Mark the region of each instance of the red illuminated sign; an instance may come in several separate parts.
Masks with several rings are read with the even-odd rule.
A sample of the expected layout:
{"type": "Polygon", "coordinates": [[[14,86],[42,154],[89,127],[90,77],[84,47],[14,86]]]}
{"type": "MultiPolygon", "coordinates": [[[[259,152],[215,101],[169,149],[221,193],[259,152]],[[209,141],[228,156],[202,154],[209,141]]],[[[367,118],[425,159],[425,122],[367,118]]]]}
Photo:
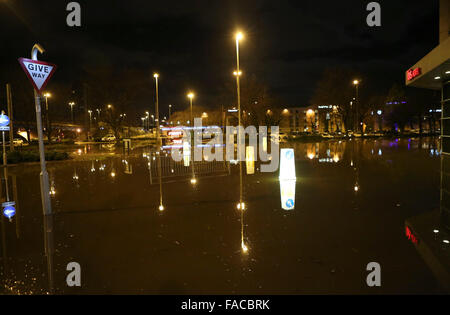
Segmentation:
{"type": "Polygon", "coordinates": [[[419,239],[418,238],[415,234],[411,229],[410,227],[406,226],[405,231],[405,233],[407,237],[413,244],[417,244],[419,243],[419,239]]]}
{"type": "Polygon", "coordinates": [[[407,80],[410,81],[417,77],[417,76],[421,75],[421,68],[416,68],[414,69],[409,69],[407,72],[407,80]]]}

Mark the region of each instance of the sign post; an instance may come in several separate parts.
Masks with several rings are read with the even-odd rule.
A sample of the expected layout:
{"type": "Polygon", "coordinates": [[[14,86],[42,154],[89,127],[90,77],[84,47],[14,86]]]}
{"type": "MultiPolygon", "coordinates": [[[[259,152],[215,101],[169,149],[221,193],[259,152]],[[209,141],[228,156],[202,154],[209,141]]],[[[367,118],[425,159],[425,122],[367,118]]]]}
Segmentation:
{"type": "Polygon", "coordinates": [[[41,195],[43,210],[44,215],[51,215],[52,213],[50,197],[49,180],[48,173],[46,167],[42,125],[40,97],[41,92],[45,87],[48,81],[56,69],[56,65],[40,61],[37,60],[37,52],[44,53],[45,51],[39,44],[35,44],[32,49],[31,54],[31,59],[19,58],[19,62],[34,87],[34,92],[36,115],[37,128],[38,134],[41,171],[40,175],[41,195]]]}

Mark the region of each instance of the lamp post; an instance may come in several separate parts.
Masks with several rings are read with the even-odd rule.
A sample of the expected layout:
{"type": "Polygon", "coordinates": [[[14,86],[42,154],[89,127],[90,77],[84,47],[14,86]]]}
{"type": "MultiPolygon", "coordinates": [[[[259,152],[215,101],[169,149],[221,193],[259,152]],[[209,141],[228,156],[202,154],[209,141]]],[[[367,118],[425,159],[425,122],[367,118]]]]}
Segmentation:
{"type": "Polygon", "coordinates": [[[169,104],[169,122],[171,118],[172,105],[170,104],[169,104]]]}
{"type": "Polygon", "coordinates": [[[50,125],[49,117],[48,100],[51,96],[51,94],[47,92],[48,93],[43,94],[44,98],[45,96],[46,104],[46,128],[48,136],[48,142],[51,143],[50,125]]]}
{"type": "Polygon", "coordinates": [[[73,107],[75,104],[75,102],[69,102],[69,104],[71,111],[71,120],[72,124],[74,123],[73,108],[73,107]]]}
{"type": "Polygon", "coordinates": [[[241,77],[239,54],[239,41],[243,39],[243,34],[240,32],[238,32],[235,37],[236,41],[236,61],[237,69],[234,73],[236,77],[237,94],[238,112],[238,131],[237,135],[238,139],[238,157],[240,173],[240,185],[239,198],[239,202],[242,209],[243,197],[243,186],[242,169],[241,152],[242,154],[241,141],[241,111],[240,88],[240,75],[241,77]]]}
{"type": "Polygon", "coordinates": [[[89,118],[89,131],[91,129],[92,117],[92,110],[88,110],[89,118]]]}
{"type": "Polygon", "coordinates": [[[360,80],[354,80],[353,82],[353,86],[354,84],[356,89],[355,110],[355,132],[357,132],[358,131],[360,122],[359,121],[359,92],[358,87],[359,89],[360,80]]]}
{"type": "Polygon", "coordinates": [[[158,86],[158,82],[159,74],[155,73],[154,75],[155,81],[156,99],[156,104],[155,102],[156,108],[155,107],[156,125],[156,132],[157,144],[160,145],[161,145],[160,141],[159,118],[159,103],[158,86]]]}
{"type": "Polygon", "coordinates": [[[241,145],[243,144],[245,148],[245,138],[244,143],[242,143],[241,134],[241,111],[240,88],[240,77],[243,73],[240,71],[239,48],[239,41],[243,39],[243,34],[240,32],[238,32],[235,37],[236,43],[236,63],[237,67],[234,73],[236,77],[237,96],[238,110],[238,134],[237,132],[238,142],[237,150],[239,165],[239,177],[240,181],[239,192],[239,203],[237,207],[241,213],[241,246],[243,253],[247,253],[248,248],[245,244],[244,239],[244,215],[245,205],[243,201],[243,180],[242,161],[241,154],[243,152],[241,145]]]}
{"type": "Polygon", "coordinates": [[[157,125],[156,132],[157,143],[158,151],[157,150],[158,156],[158,169],[159,175],[160,199],[160,203],[159,210],[162,211],[164,210],[162,192],[162,180],[161,159],[161,154],[160,150],[161,146],[160,140],[159,119],[159,103],[158,86],[158,82],[159,74],[155,73],[154,72],[155,83],[156,97],[156,101],[155,106],[156,104],[155,112],[157,125]]]}
{"type": "Polygon", "coordinates": [[[193,103],[194,93],[190,92],[187,95],[190,101],[190,124],[192,132],[191,143],[191,156],[192,168],[191,166],[192,171],[192,175],[191,184],[195,185],[197,181],[195,177],[194,162],[194,143],[193,143],[195,139],[195,131],[193,127],[193,103]]]}
{"type": "Polygon", "coordinates": [[[190,100],[190,124],[192,128],[193,125],[193,99],[195,95],[193,95],[195,94],[191,92],[187,95],[190,100]]]}

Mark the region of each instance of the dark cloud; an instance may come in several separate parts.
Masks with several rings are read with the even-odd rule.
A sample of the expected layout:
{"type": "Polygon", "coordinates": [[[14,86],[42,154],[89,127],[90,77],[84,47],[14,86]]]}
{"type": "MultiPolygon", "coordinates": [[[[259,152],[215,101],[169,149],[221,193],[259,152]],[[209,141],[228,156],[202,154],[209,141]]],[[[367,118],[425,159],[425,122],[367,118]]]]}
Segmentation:
{"type": "Polygon", "coordinates": [[[200,101],[209,106],[217,105],[217,94],[227,81],[233,80],[231,74],[235,66],[235,54],[232,33],[239,27],[247,34],[242,46],[242,67],[245,74],[254,74],[269,85],[270,89],[290,105],[302,105],[308,102],[317,79],[326,67],[342,65],[350,68],[373,84],[370,88],[386,88],[396,80],[401,81],[404,71],[438,44],[438,1],[380,1],[382,8],[382,27],[374,29],[366,25],[366,6],[370,1],[351,0],[345,1],[274,0],[236,1],[227,0],[215,1],[79,1],[83,8],[82,27],[78,29],[67,28],[65,6],[70,1],[16,1],[0,2],[0,23],[3,45],[1,62],[3,83],[8,72],[18,70],[17,57],[27,57],[33,42],[41,42],[48,51],[42,59],[57,63],[59,67],[54,79],[66,82],[80,78],[87,68],[110,66],[142,69],[150,74],[157,69],[161,74],[161,102],[186,104],[185,91],[190,88],[196,89],[200,101]]]}

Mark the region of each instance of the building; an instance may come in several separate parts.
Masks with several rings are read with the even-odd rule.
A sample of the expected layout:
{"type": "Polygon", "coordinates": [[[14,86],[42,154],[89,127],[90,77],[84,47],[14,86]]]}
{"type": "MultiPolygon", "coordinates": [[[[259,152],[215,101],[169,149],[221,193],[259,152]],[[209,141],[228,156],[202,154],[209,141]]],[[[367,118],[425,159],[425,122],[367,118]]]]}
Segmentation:
{"type": "Polygon", "coordinates": [[[442,165],[441,208],[442,214],[448,228],[450,228],[450,223],[449,219],[450,215],[450,35],[450,0],[440,0],[440,24],[439,45],[405,72],[405,82],[407,86],[437,90],[441,90],[441,104],[442,126],[441,130],[442,138],[442,165]]]}
{"type": "Polygon", "coordinates": [[[450,225],[450,0],[440,0],[439,45],[405,72],[405,82],[407,86],[441,91],[441,176],[440,199],[440,210],[435,217],[434,213],[428,214],[407,220],[406,224],[406,234],[410,233],[409,238],[413,235],[415,240],[421,240],[415,242],[416,248],[437,278],[446,289],[450,290],[450,266],[448,255],[442,247],[448,240],[450,225]]]}
{"type": "Polygon", "coordinates": [[[282,117],[280,125],[280,131],[286,133],[333,133],[342,131],[343,126],[336,106],[330,105],[318,105],[320,106],[297,107],[293,107],[287,108],[282,111],[282,117]]]}

